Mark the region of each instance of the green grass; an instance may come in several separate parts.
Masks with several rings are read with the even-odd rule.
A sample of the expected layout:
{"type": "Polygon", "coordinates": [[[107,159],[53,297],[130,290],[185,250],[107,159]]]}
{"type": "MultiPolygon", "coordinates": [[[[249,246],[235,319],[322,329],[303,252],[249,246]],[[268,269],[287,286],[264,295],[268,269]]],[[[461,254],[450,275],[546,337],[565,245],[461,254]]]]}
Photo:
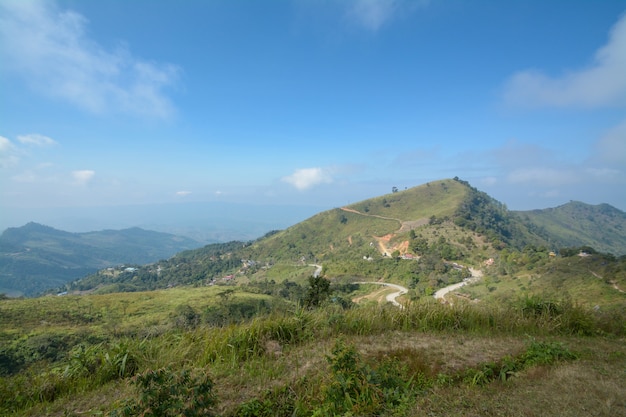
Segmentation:
{"type": "Polygon", "coordinates": [[[467,295],[471,298],[490,303],[511,303],[524,296],[535,296],[556,301],[566,301],[588,308],[596,308],[609,311],[616,309],[624,310],[626,303],[626,293],[620,291],[614,287],[613,283],[617,284],[619,288],[626,287],[623,273],[616,273],[611,270],[611,266],[602,260],[600,256],[586,257],[575,257],[549,259],[546,263],[530,270],[523,268],[511,275],[495,275],[496,270],[487,270],[487,275],[478,283],[461,288],[458,292],[467,295]]]}
{"type": "Polygon", "coordinates": [[[349,207],[366,214],[383,216],[407,221],[412,220],[427,219],[434,215],[438,217],[451,216],[467,194],[467,188],[458,182],[451,180],[441,180],[378,197],[350,205],[349,207]]]}
{"type": "MultiPolygon", "coordinates": [[[[0,377],[0,398],[10,399],[0,404],[2,412],[9,415],[65,415],[106,413],[141,394],[127,383],[133,375],[166,368],[178,376],[201,368],[212,381],[217,402],[212,410],[219,415],[236,415],[270,408],[287,410],[298,415],[315,415],[329,410],[329,401],[345,389],[350,397],[338,412],[363,411],[364,415],[412,415],[432,395],[445,397],[439,387],[448,386],[453,390],[492,390],[495,384],[517,383],[536,368],[569,367],[572,357],[552,361],[553,353],[570,352],[592,363],[594,354],[605,358],[611,365],[626,364],[624,315],[605,315],[570,304],[561,305],[558,310],[530,311],[519,305],[510,306],[457,304],[446,306],[433,301],[410,304],[404,311],[392,306],[371,304],[346,310],[334,305],[315,310],[305,310],[294,307],[292,311],[256,317],[244,323],[213,328],[202,324],[191,327],[182,326],[176,317],[178,305],[186,305],[199,310],[206,304],[222,302],[217,292],[225,288],[181,288],[160,292],[85,297],[77,301],[69,297],[54,297],[32,300],[6,300],[0,303],[0,312],[4,318],[3,341],[16,348],[0,354],[35,355],[56,346],[59,352],[53,357],[35,358],[16,373],[0,377]],[[66,319],[62,311],[83,312],[104,307],[126,309],[114,327],[101,323],[75,323],[66,319]],[[354,364],[337,374],[332,371],[333,359],[345,352],[354,364]],[[489,372],[514,376],[511,382],[489,377],[489,372]],[[531,361],[529,335],[540,344],[531,361]],[[352,373],[359,379],[357,386],[345,385],[345,379],[352,373]],[[35,324],[46,312],[49,324],[35,324]],[[345,341],[343,347],[332,347],[339,336],[345,341]],[[473,387],[473,380],[482,380],[480,388],[473,387]],[[538,364],[536,357],[548,359],[538,364]]],[[[623,376],[618,369],[599,363],[607,374],[605,379],[617,384],[623,376]]],[[[602,394],[618,405],[619,400],[608,387],[602,394]]],[[[249,296],[243,293],[233,293],[231,299],[249,296]]]]}

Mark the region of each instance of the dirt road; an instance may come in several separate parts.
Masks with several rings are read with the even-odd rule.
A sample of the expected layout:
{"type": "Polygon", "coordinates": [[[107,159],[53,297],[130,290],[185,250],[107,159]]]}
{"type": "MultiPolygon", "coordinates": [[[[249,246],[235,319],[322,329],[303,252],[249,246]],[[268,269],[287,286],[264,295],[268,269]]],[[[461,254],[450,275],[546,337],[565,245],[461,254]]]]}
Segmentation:
{"type": "Polygon", "coordinates": [[[354,282],[357,284],[367,284],[380,285],[398,290],[394,292],[386,295],[386,300],[396,306],[402,309],[405,307],[395,299],[407,293],[408,289],[402,286],[396,284],[381,282],[377,282],[373,281],[371,282],[354,282]]]}
{"type": "Polygon", "coordinates": [[[472,277],[464,280],[464,281],[444,287],[435,292],[434,298],[440,300],[445,301],[445,297],[448,293],[456,290],[468,284],[478,281],[483,276],[482,271],[470,268],[470,270],[472,277]]]}

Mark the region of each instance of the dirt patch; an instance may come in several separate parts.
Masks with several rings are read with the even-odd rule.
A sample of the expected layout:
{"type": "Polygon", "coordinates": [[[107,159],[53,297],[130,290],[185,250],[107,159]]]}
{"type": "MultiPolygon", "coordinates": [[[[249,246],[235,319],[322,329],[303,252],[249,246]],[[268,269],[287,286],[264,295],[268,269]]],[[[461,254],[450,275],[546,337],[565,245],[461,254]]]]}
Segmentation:
{"type": "Polygon", "coordinates": [[[382,339],[372,336],[362,338],[359,342],[359,351],[368,356],[374,356],[379,352],[389,350],[392,345],[395,350],[406,349],[414,350],[415,354],[423,356],[426,362],[430,363],[433,368],[448,373],[476,366],[486,362],[498,360],[504,356],[517,354],[524,349],[524,341],[518,338],[500,337],[491,337],[487,338],[462,335],[415,333],[394,332],[382,339]]]}
{"type": "Polygon", "coordinates": [[[402,254],[406,253],[408,250],[409,245],[409,241],[404,241],[402,242],[393,249],[396,250],[397,250],[402,254]]]}
{"type": "Polygon", "coordinates": [[[411,221],[406,221],[402,222],[402,226],[401,227],[398,231],[398,233],[408,232],[409,231],[428,224],[430,219],[426,218],[422,218],[422,219],[411,221]]]}
{"type": "Polygon", "coordinates": [[[384,303],[385,301],[386,294],[390,292],[391,289],[387,287],[382,287],[377,290],[368,294],[356,297],[351,300],[355,303],[370,301],[375,301],[379,303],[384,303]]]}

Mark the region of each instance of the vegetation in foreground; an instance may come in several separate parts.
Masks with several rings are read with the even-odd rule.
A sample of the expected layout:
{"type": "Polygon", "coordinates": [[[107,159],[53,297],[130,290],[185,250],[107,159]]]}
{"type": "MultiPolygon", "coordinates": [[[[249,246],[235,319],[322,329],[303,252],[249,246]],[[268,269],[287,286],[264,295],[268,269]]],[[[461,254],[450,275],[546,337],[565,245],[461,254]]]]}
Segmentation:
{"type": "MultiPolygon", "coordinates": [[[[222,416],[423,415],[503,415],[501,406],[494,398],[508,396],[505,415],[528,415],[531,411],[539,415],[577,415],[586,407],[594,407],[597,415],[621,415],[626,409],[622,393],[626,380],[625,311],[597,312],[565,301],[547,303],[537,299],[522,299],[511,305],[456,303],[451,306],[429,301],[410,304],[404,309],[373,303],[348,307],[334,302],[332,297],[308,308],[290,307],[257,314],[236,324],[211,324],[202,318],[203,307],[209,307],[219,295],[190,288],[171,293],[171,300],[193,300],[193,293],[200,291],[192,305],[156,306],[149,293],[128,294],[126,314],[118,315],[116,327],[107,326],[105,318],[86,322],[75,319],[88,311],[83,303],[92,302],[92,310],[103,303],[122,308],[111,295],[85,297],[76,302],[70,297],[48,297],[46,307],[48,322],[36,325],[37,300],[3,300],[0,305],[3,322],[0,391],[0,409],[4,415],[218,415],[222,416]],[[563,413],[553,406],[544,409],[545,393],[529,398],[538,387],[554,383],[564,392],[549,391],[563,402],[571,402],[571,395],[583,401],[563,413]],[[589,395],[583,382],[593,384],[594,395],[589,395]]],[[[231,294],[230,303],[243,295],[231,294]]],[[[245,302],[258,303],[254,296],[245,302]]]]}

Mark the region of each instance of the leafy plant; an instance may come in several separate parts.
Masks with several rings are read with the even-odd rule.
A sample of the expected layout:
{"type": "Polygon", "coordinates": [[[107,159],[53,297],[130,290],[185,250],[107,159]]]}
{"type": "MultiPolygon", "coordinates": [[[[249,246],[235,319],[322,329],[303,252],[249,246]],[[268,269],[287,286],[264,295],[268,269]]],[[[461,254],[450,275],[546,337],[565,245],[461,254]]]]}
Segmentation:
{"type": "Polygon", "coordinates": [[[465,371],[463,381],[472,385],[484,385],[495,380],[505,381],[518,374],[518,372],[530,367],[540,365],[549,365],[561,361],[578,359],[578,355],[570,351],[560,343],[552,342],[539,342],[532,340],[525,351],[521,354],[515,357],[511,356],[506,356],[501,360],[497,362],[489,362],[483,365],[479,368],[471,368],[465,371]]]}
{"type": "Polygon", "coordinates": [[[313,415],[341,415],[346,416],[357,415],[361,416],[378,415],[385,410],[396,407],[403,403],[407,403],[411,389],[411,381],[405,379],[396,362],[392,361],[385,361],[378,369],[373,369],[365,363],[353,345],[346,345],[340,338],[335,345],[332,351],[332,355],[327,357],[331,370],[332,380],[323,388],[323,402],[313,415]]]}
{"type": "Polygon", "coordinates": [[[129,401],[111,412],[109,416],[125,416],[166,417],[183,416],[187,417],[202,416],[214,416],[212,409],[216,403],[216,398],[213,392],[213,383],[206,372],[200,369],[194,372],[184,369],[180,372],[176,372],[168,368],[162,368],[155,370],[148,370],[136,376],[131,382],[139,389],[139,399],[129,401]]]}

